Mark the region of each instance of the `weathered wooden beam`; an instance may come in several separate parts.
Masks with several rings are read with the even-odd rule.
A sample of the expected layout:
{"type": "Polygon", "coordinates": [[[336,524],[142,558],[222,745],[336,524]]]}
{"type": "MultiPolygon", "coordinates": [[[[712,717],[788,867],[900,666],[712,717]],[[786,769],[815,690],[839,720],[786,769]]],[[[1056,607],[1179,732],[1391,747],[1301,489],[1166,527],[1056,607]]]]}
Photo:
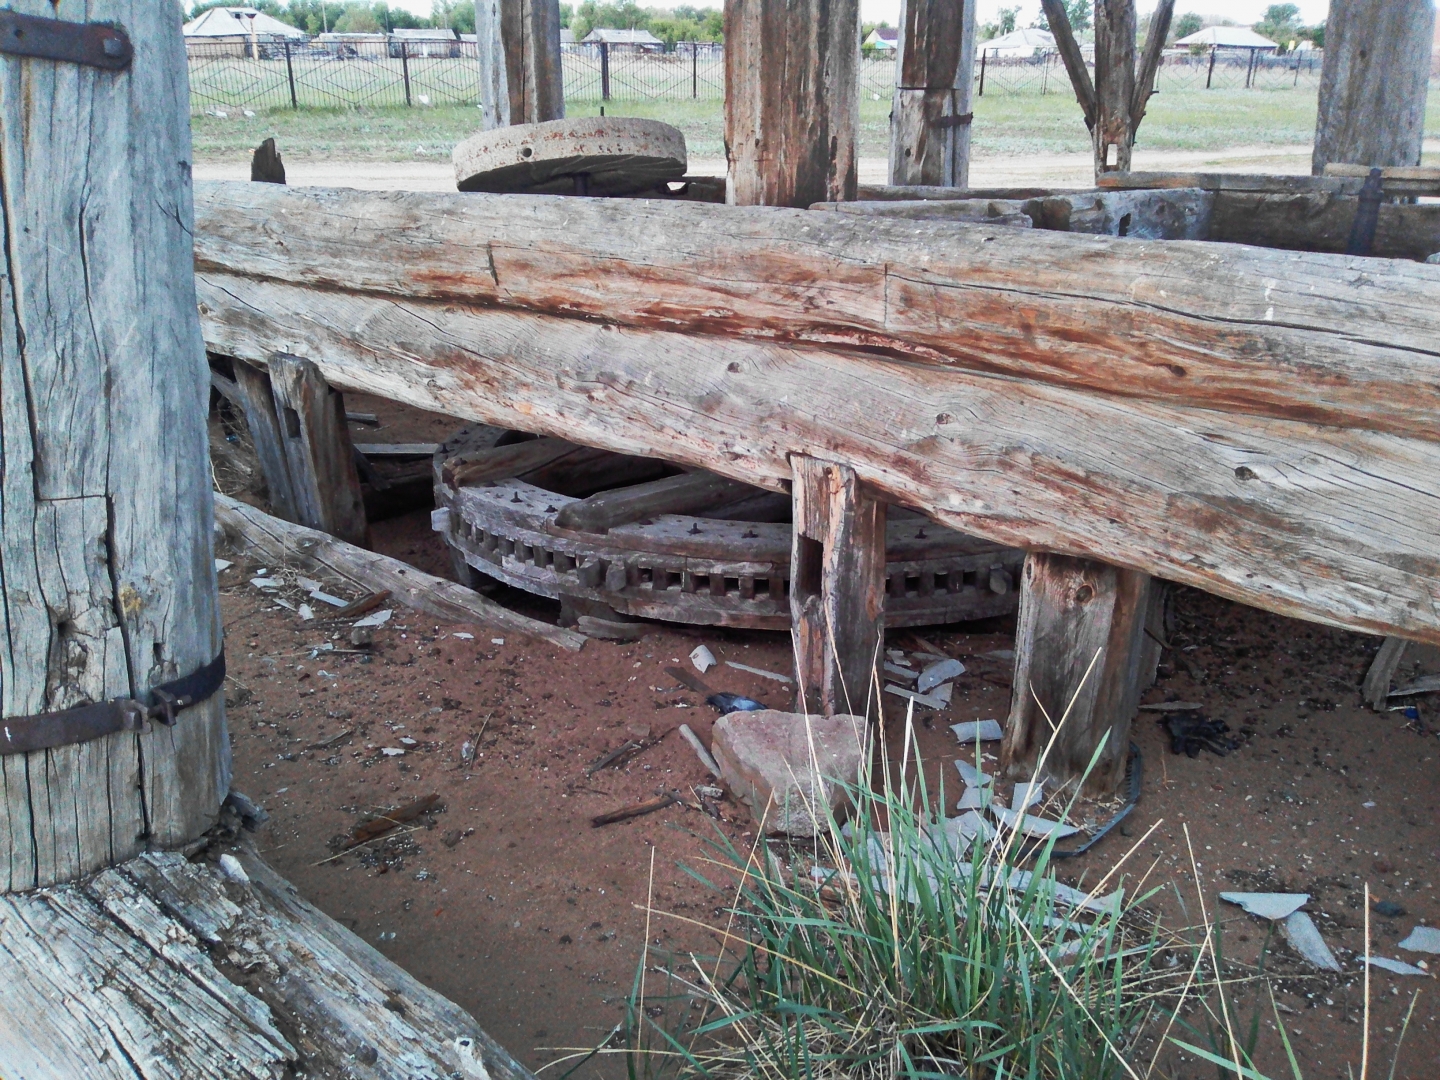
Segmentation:
{"type": "Polygon", "coordinates": [[[1434,0],[1331,0],[1326,30],[1312,168],[1318,176],[1331,161],[1372,166],[1415,166],[1420,164],[1435,18],[1434,0]]]}
{"type": "MultiPolygon", "coordinates": [[[[623,453],[654,455],[782,491],[791,479],[790,454],[819,454],[851,465],[862,482],[889,502],[920,509],[945,525],[1004,544],[1096,558],[1195,586],[1273,611],[1364,631],[1440,641],[1440,442],[1143,400],[786,343],[636,329],[465,304],[351,294],[200,272],[197,282],[207,343],[216,353],[261,358],[280,347],[305,351],[337,386],[360,388],[429,410],[556,435],[623,453]]],[[[987,232],[1087,243],[1128,245],[1160,255],[1167,246],[998,229],[987,232]]],[[[1420,381],[1388,404],[1424,392],[1420,381]]],[[[1027,329],[1041,325],[1012,307],[1027,329]]]]}
{"type": "Polygon", "coordinates": [[[751,485],[701,470],[599,493],[563,506],[554,520],[558,528],[590,532],[604,532],[618,526],[665,514],[688,514],[717,506],[755,492],[751,485]]]}
{"type": "MultiPolygon", "coordinates": [[[[1383,193],[1388,196],[1440,196],[1440,168],[1413,166],[1392,166],[1381,168],[1381,183],[1383,193]]],[[[1372,171],[1370,166],[1332,162],[1326,164],[1322,175],[1326,178],[1357,178],[1362,185],[1372,171]]]]}
{"type": "Polygon", "coordinates": [[[243,412],[266,484],[269,505],[276,515],[287,521],[298,521],[298,511],[285,444],[276,410],[275,398],[268,371],[237,360],[234,363],[235,383],[243,412]]]}
{"type": "MultiPolygon", "coordinates": [[[[1364,177],[1356,177],[1261,174],[1136,171],[1127,173],[1112,173],[1097,177],[1096,184],[1101,189],[1140,189],[1195,188],[1216,192],[1286,193],[1321,192],[1354,196],[1359,194],[1364,177]]],[[[1387,194],[1415,194],[1420,192],[1393,190],[1387,190],[1387,194]]]]}
{"type": "Polygon", "coordinates": [[[279,352],[269,360],[268,371],[296,511],[295,522],[362,546],[368,545],[368,527],[359,477],[341,394],[332,390],[311,360],[279,352]]]}
{"type": "Polygon", "coordinates": [[[1396,671],[1402,661],[1408,642],[1400,637],[1386,636],[1368,670],[1362,685],[1362,698],[1374,711],[1383,712],[1387,705],[1390,688],[1396,671]]]}
{"type": "Polygon", "coordinates": [[[947,223],[861,220],[848,215],[637,200],[344,191],[251,184],[198,184],[195,258],[197,270],[311,286],[340,293],[507,307],[685,333],[757,336],[808,347],[860,347],[879,356],[1053,384],[1143,401],[1437,439],[1440,385],[1434,378],[1434,345],[1440,326],[1440,273],[1430,267],[1226,245],[1174,244],[947,223]]]}
{"type": "Polygon", "coordinates": [[[962,188],[968,184],[972,115],[971,104],[976,35],[976,0],[901,0],[896,65],[896,85],[890,120],[889,182],[896,185],[935,185],[962,188]]]}
{"type": "Polygon", "coordinates": [[[1083,777],[1086,791],[1098,795],[1113,791],[1123,777],[1129,744],[1129,727],[1143,690],[1153,679],[1157,654],[1145,632],[1152,609],[1150,576],[1084,559],[1031,552],[1024,567],[1016,632],[1016,661],[1011,710],[1002,747],[1001,766],[1010,776],[1029,777],[1044,756],[1040,774],[1064,786],[1077,787],[1083,777]],[[1099,749],[1093,769],[1085,774],[1099,749]]]}
{"type": "Polygon", "coordinates": [[[886,505],[864,489],[853,467],[798,454],[791,456],[793,513],[790,601],[797,684],[797,710],[832,715],[839,713],[866,715],[875,697],[874,677],[884,632],[886,505]]]}
{"type": "Polygon", "coordinates": [[[873,219],[878,218],[959,222],[1026,228],[1033,227],[1032,219],[1024,213],[1023,204],[1016,200],[1000,200],[982,199],[956,200],[934,200],[816,203],[810,209],[873,219]]]}
{"type": "Polygon", "coordinates": [[[573,651],[583,647],[584,635],[544,623],[503,607],[463,586],[426,573],[393,558],[362,549],[319,531],[286,522],[218,493],[215,497],[215,521],[238,548],[243,548],[277,564],[313,571],[326,570],[370,592],[387,590],[396,602],[435,617],[516,631],[573,651]]]}
{"type": "Polygon", "coordinates": [[[560,41],[561,24],[558,0],[477,0],[475,6],[480,75],[480,107],[483,129],[549,121],[565,117],[560,41]]]}
{"type": "Polygon", "coordinates": [[[974,199],[1026,199],[1067,192],[1053,187],[1029,187],[963,188],[926,185],[868,185],[862,184],[857,186],[857,201],[869,201],[963,200],[974,199]]]}
{"type": "Polygon", "coordinates": [[[1131,108],[1136,95],[1135,55],[1137,24],[1134,0],[1095,0],[1094,16],[1096,118],[1092,133],[1096,174],[1130,171],[1134,136],[1131,108]]]}
{"type": "MultiPolygon", "coordinates": [[[[1258,194],[1221,191],[1215,194],[1208,239],[1303,251],[1344,253],[1360,203],[1356,198],[1317,192],[1293,194],[1258,194]]],[[[1440,251],[1440,206],[1432,203],[1414,204],[1380,203],[1371,255],[1378,258],[1423,260],[1440,251]]]]}
{"type": "Polygon", "coordinates": [[[477,484],[490,480],[523,476],[550,464],[581,449],[573,443],[557,438],[540,438],[493,447],[457,456],[446,461],[443,470],[445,480],[454,485],[477,484]]]}
{"type": "Polygon", "coordinates": [[[725,142],[728,165],[726,197],[731,204],[804,207],[816,202],[854,199],[857,166],[859,26],[858,0],[728,0],[724,7],[725,69],[725,142]]]}

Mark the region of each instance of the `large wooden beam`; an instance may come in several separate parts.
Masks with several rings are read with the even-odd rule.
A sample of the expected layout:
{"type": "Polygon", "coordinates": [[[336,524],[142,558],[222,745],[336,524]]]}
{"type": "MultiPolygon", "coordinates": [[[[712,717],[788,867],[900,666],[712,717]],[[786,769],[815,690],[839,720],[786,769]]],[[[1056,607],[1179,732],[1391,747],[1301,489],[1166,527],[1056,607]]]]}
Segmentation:
{"type": "Polygon", "coordinates": [[[875,697],[875,675],[884,629],[886,506],[865,490],[851,466],[799,454],[791,457],[794,516],[790,590],[791,623],[797,678],[797,710],[832,715],[839,713],[866,715],[875,697]]]}
{"type": "MultiPolygon", "coordinates": [[[[215,352],[259,361],[280,348],[305,353],[336,386],[363,389],[433,411],[556,435],[615,451],[663,457],[777,490],[788,487],[793,453],[847,463],[878,498],[918,509],[961,531],[1010,545],[1090,557],[1192,585],[1270,610],[1361,630],[1440,642],[1440,442],[1118,396],[853,353],[731,337],[644,330],[461,303],[322,290],[201,271],[197,283],[207,344],[215,352]]],[[[1164,251],[1164,245],[1013,230],[1019,236],[1164,251]]],[[[1011,315],[1032,330],[1040,324],[1016,302],[1011,315]]]]}
{"type": "Polygon", "coordinates": [[[481,127],[487,129],[548,121],[565,117],[560,41],[560,16],[558,0],[475,0],[477,44],[479,54],[481,127]]]}
{"type": "Polygon", "coordinates": [[[971,136],[971,104],[976,32],[977,0],[901,0],[895,92],[890,121],[889,182],[894,185],[933,185],[962,188],[968,185],[971,136]]]}
{"type": "Polygon", "coordinates": [[[199,271],[286,282],[349,294],[520,309],[651,329],[761,338],[808,347],[851,348],[929,366],[996,374],[1145,402],[1437,439],[1440,385],[1434,377],[1434,343],[1440,330],[1440,270],[1404,263],[1211,244],[1178,244],[934,222],[880,221],[804,211],[634,200],[345,191],[252,184],[199,184],[195,261],[199,271]]]}
{"type": "Polygon", "coordinates": [[[1096,118],[1092,134],[1096,174],[1130,171],[1134,136],[1131,110],[1136,96],[1135,54],[1137,27],[1135,0],[1096,0],[1094,11],[1096,118]]]}
{"type": "Polygon", "coordinates": [[[857,173],[859,22],[858,0],[727,0],[724,10],[725,50],[725,141],[728,164],[727,201],[735,205],[806,206],[815,202],[854,199],[857,173]]]}
{"type": "MultiPolygon", "coordinates": [[[[1322,192],[1287,194],[1216,192],[1207,239],[1307,251],[1343,253],[1347,247],[1361,200],[1322,192]]],[[[1377,224],[1371,252],[1377,258],[1424,260],[1440,251],[1440,206],[1433,203],[1414,204],[1382,202],[1377,209],[1377,224]]]]}
{"type": "Polygon", "coordinates": [[[1318,176],[1327,163],[1336,162],[1373,166],[1414,166],[1420,163],[1435,17],[1434,0],[1331,0],[1326,34],[1312,166],[1318,176]]]}

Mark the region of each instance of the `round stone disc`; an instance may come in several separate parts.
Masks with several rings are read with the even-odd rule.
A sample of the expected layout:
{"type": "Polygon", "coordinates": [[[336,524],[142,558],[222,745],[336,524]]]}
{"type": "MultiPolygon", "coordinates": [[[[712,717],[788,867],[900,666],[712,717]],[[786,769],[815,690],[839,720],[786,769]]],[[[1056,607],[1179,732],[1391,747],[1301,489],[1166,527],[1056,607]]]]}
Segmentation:
{"type": "Polygon", "coordinates": [[[675,127],[654,120],[626,117],[585,117],[514,126],[479,132],[458,144],[453,152],[458,190],[499,193],[625,195],[651,190],[665,182],[681,179],[688,165],[684,134],[675,127]]]}

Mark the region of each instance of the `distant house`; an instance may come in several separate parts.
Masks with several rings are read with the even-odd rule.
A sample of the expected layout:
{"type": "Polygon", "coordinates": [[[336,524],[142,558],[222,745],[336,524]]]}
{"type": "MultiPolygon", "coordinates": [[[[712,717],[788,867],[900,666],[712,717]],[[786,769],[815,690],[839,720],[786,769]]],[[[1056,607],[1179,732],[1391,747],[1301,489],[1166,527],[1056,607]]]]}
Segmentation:
{"type": "Polygon", "coordinates": [[[664,50],[664,43],[646,30],[606,28],[594,28],[582,41],[586,44],[606,44],[612,51],[617,48],[629,51],[650,52],[659,52],[664,50]]]}
{"type": "Polygon", "coordinates": [[[458,57],[460,53],[460,37],[453,29],[442,28],[398,29],[391,32],[390,55],[400,57],[402,44],[406,57],[458,57]]]}
{"type": "Polygon", "coordinates": [[[575,45],[577,41],[572,30],[567,27],[560,30],[560,41],[562,46],[567,45],[575,45]]]}
{"type": "Polygon", "coordinates": [[[1272,51],[1278,48],[1278,44],[1247,28],[1231,26],[1210,26],[1176,41],[1176,46],[1191,47],[1197,46],[1217,50],[1235,50],[1272,51]]]}
{"type": "Polygon", "coordinates": [[[988,58],[1030,58],[1055,49],[1055,39],[1049,31],[1033,28],[1023,28],[987,41],[978,42],[978,47],[988,58]]]}
{"type": "Polygon", "coordinates": [[[268,46],[287,40],[304,41],[307,36],[304,32],[253,8],[245,7],[221,7],[208,9],[182,28],[187,46],[201,46],[197,51],[207,55],[258,56],[269,51],[268,46]]]}
{"type": "Polygon", "coordinates": [[[864,39],[862,46],[881,51],[895,51],[898,46],[898,32],[897,28],[877,27],[864,39]]]}
{"type": "Polygon", "coordinates": [[[388,55],[388,37],[382,33],[332,33],[319,34],[311,43],[312,46],[337,57],[354,58],[362,56],[374,58],[388,55]]]}

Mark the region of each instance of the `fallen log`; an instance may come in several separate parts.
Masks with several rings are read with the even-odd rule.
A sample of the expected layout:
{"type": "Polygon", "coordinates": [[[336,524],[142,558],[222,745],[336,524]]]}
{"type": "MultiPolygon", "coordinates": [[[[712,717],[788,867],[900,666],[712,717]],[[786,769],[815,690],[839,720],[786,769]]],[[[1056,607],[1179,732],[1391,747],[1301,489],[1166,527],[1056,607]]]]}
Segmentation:
{"type": "Polygon", "coordinates": [[[819,348],[848,348],[950,369],[992,373],[1146,401],[1436,438],[1440,385],[1433,375],[1440,306],[1440,269],[1412,264],[1225,245],[1140,241],[932,221],[878,220],[773,207],[729,207],[661,201],[292,189],[272,185],[205,183],[196,185],[196,268],[203,275],[226,274],[359,296],[509,308],[649,329],[761,338],[819,348]]]}
{"type": "Polygon", "coordinates": [[[327,570],[353,583],[359,589],[369,591],[389,590],[395,601],[415,610],[452,621],[469,622],[519,632],[575,652],[582,648],[586,637],[573,631],[550,625],[512,611],[459,584],[429,575],[393,558],[357,547],[318,531],[282,521],[219,493],[215,495],[215,520],[231,539],[268,560],[312,571],[327,570]]]}
{"type": "Polygon", "coordinates": [[[420,408],[558,436],[624,453],[657,456],[779,491],[787,490],[794,454],[817,454],[852,465],[861,481],[890,502],[919,509],[944,525],[1002,544],[1094,558],[1194,586],[1272,611],[1368,632],[1440,642],[1440,444],[1420,439],[1177,406],[836,351],[645,330],[457,304],[366,296],[206,273],[197,275],[204,336],[211,351],[259,361],[281,347],[310,357],[334,384],[381,394],[420,408]]]}

